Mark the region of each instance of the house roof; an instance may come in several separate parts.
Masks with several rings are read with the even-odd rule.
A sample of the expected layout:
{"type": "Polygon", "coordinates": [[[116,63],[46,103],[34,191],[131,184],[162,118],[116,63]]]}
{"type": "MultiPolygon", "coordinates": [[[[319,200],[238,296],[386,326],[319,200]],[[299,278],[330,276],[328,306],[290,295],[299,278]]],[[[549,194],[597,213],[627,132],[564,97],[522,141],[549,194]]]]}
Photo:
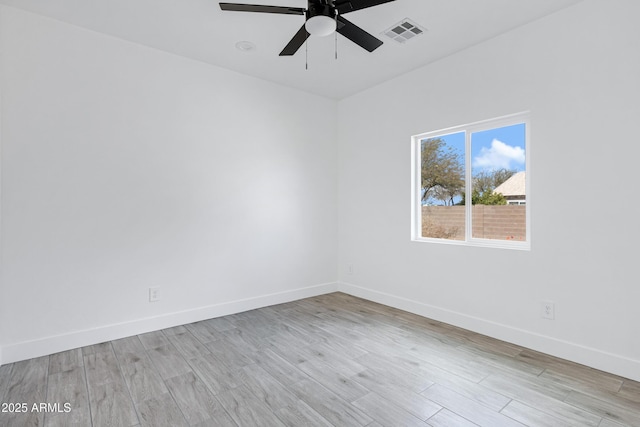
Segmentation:
{"type": "Polygon", "coordinates": [[[516,173],[500,185],[495,188],[494,192],[503,194],[505,197],[514,196],[526,196],[525,176],[525,172],[521,171],[516,173]]]}

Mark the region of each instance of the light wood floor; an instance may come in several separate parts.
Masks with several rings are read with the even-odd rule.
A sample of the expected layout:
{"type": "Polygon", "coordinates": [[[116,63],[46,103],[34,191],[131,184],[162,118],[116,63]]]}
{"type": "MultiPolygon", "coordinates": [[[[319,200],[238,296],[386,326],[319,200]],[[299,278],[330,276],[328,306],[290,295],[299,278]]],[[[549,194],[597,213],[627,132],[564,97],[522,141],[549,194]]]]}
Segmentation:
{"type": "Polygon", "coordinates": [[[0,367],[0,403],[28,403],[28,413],[0,413],[0,426],[180,426],[185,425],[208,426],[477,426],[640,426],[640,383],[588,368],[421,317],[339,293],[335,293],[154,332],[20,362],[0,367]],[[51,403],[49,409],[64,411],[64,403],[70,403],[71,412],[31,412],[33,403],[51,403]]]}

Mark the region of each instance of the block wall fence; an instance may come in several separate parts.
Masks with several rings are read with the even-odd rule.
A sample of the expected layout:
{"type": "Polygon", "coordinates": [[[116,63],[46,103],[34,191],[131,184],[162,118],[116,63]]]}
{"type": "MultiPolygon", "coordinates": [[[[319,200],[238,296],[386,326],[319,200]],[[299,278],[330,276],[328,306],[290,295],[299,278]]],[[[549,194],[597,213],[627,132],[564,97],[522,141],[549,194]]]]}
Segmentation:
{"type": "MultiPolygon", "coordinates": [[[[473,237],[491,239],[524,241],[526,237],[526,206],[506,205],[474,205],[472,209],[472,219],[473,237]]],[[[464,240],[465,232],[465,206],[424,206],[422,210],[423,222],[423,237],[430,237],[447,238],[457,240],[464,240]]]]}

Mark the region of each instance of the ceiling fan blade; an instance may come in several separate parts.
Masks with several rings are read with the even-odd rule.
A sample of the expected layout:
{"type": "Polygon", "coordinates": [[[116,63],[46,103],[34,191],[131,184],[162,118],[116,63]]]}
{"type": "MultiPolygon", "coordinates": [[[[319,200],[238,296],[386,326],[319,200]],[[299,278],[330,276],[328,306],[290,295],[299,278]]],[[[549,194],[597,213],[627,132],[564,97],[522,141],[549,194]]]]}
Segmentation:
{"type": "Polygon", "coordinates": [[[396,0],[335,0],[335,6],[339,13],[342,14],[358,10],[363,9],[393,1],[396,0]]]}
{"type": "Polygon", "coordinates": [[[301,8],[287,7],[278,6],[262,5],[245,4],[229,3],[219,3],[221,9],[225,11],[257,12],[264,13],[289,14],[298,15],[304,15],[305,9],[301,8]]]}
{"type": "Polygon", "coordinates": [[[294,55],[297,51],[304,43],[309,36],[309,34],[306,29],[304,24],[297,33],[293,37],[290,41],[285,47],[279,55],[280,56],[290,56],[294,55]]]}
{"type": "Polygon", "coordinates": [[[383,42],[357,26],[339,15],[337,18],[341,25],[338,25],[337,32],[360,46],[370,52],[373,51],[383,44],[383,42]]]}

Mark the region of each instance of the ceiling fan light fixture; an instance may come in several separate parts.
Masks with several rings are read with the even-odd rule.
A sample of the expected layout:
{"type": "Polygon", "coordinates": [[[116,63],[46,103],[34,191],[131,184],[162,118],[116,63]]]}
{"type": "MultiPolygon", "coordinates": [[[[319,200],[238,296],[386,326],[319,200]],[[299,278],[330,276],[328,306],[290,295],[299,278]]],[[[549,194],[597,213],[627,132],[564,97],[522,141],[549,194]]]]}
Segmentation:
{"type": "Polygon", "coordinates": [[[317,15],[311,17],[306,21],[305,26],[306,31],[310,34],[314,36],[324,37],[329,35],[335,32],[336,28],[336,20],[328,16],[321,15],[317,15]]]}

